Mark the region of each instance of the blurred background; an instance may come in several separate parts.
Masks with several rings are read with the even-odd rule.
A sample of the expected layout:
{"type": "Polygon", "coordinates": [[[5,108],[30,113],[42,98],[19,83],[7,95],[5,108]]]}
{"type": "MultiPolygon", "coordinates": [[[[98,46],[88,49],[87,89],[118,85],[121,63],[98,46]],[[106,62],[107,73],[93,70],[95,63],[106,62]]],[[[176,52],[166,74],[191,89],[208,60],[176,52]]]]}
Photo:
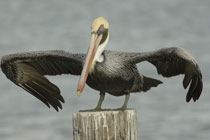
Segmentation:
{"type": "MultiPolygon", "coordinates": [[[[161,48],[177,46],[182,47],[187,50],[194,56],[201,68],[203,75],[204,89],[201,97],[199,101],[195,103],[186,103],[185,98],[187,91],[183,89],[182,84],[183,75],[169,79],[163,78],[156,73],[155,67],[145,62],[138,65],[139,70],[145,75],[153,77],[161,80],[165,83],[145,93],[141,94],[132,94],[128,106],[130,108],[136,108],[138,115],[138,140],[176,140],[180,139],[189,140],[204,140],[210,138],[210,76],[209,72],[210,66],[210,19],[209,15],[210,11],[210,0],[204,0],[134,0],[130,1],[122,0],[109,0],[105,1],[93,0],[43,0],[0,0],[0,57],[7,54],[21,52],[59,49],[76,53],[82,53],[86,52],[89,45],[90,35],[90,27],[94,19],[99,16],[103,16],[107,18],[110,24],[110,39],[106,49],[122,51],[140,52],[156,50],[161,48]]],[[[48,109],[45,105],[22,89],[18,87],[8,80],[2,72],[0,72],[0,140],[68,140],[73,139],[72,130],[72,113],[81,110],[93,108],[96,106],[99,97],[98,92],[86,86],[81,98],[76,95],[76,90],[79,77],[69,75],[65,75],[54,77],[47,77],[59,87],[66,102],[63,106],[63,110],[57,113],[54,109],[48,109]]],[[[124,97],[116,97],[107,95],[102,108],[116,108],[121,106],[124,101],[124,97]]]]}

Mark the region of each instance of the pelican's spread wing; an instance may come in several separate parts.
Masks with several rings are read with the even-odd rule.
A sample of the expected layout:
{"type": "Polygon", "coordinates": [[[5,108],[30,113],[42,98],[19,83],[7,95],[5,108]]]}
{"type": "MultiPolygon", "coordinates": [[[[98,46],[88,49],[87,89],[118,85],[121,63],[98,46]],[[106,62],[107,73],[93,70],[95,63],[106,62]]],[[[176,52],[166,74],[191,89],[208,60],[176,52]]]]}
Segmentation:
{"type": "Polygon", "coordinates": [[[201,94],[203,86],[202,77],[202,75],[199,67],[192,55],[182,48],[178,48],[174,47],[172,48],[167,48],[161,49],[157,51],[143,53],[137,54],[133,54],[130,60],[131,61],[135,63],[138,63],[142,61],[147,61],[153,64],[157,69],[158,74],[160,74],[165,77],[169,77],[174,76],[181,74],[184,74],[185,76],[183,80],[183,87],[186,89],[190,83],[190,86],[186,97],[186,101],[189,102],[192,98],[194,101],[198,100],[201,94]]]}
{"type": "Polygon", "coordinates": [[[9,79],[17,85],[21,87],[40,100],[44,103],[49,107],[52,106],[58,111],[58,108],[62,109],[62,106],[60,102],[64,102],[64,100],[60,93],[59,88],[48,80],[44,75],[54,75],[67,74],[80,75],[83,66],[83,62],[85,58],[85,54],[73,54],[66,52],[57,50],[55,51],[46,51],[36,52],[20,53],[3,56],[1,62],[1,68],[7,77],[9,79]]]}

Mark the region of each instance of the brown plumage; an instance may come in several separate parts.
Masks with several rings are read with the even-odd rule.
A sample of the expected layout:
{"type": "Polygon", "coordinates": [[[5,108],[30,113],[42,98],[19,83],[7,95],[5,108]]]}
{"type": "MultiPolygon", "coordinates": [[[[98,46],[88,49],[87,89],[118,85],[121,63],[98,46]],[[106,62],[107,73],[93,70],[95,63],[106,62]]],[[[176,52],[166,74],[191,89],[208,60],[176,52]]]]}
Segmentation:
{"type": "Polygon", "coordinates": [[[78,75],[81,73],[82,65],[83,65],[81,60],[83,60],[85,55],[81,54],[73,54],[62,51],[56,51],[33,52],[27,53],[23,53],[11,54],[3,57],[1,61],[1,68],[7,77],[9,79],[17,85],[21,87],[50,107],[49,104],[52,105],[58,112],[58,107],[62,109],[62,105],[61,105],[60,101],[64,103],[64,99],[60,94],[59,88],[48,80],[44,75],[52,75],[69,74],[78,75]]]}
{"type": "Polygon", "coordinates": [[[155,51],[142,53],[134,53],[110,51],[106,51],[104,50],[109,38],[109,26],[108,22],[105,18],[100,17],[93,22],[91,30],[91,43],[87,55],[83,54],[74,54],[62,51],[52,51],[32,52],[12,54],[3,56],[1,62],[1,68],[5,75],[13,82],[24,89],[47,105],[48,107],[52,106],[57,110],[62,108],[61,102],[65,103],[64,100],[60,93],[59,88],[48,80],[44,75],[55,75],[66,74],[81,75],[77,90],[77,94],[80,95],[84,88],[86,82],[93,89],[100,91],[100,98],[97,106],[94,110],[101,110],[101,106],[104,99],[105,93],[108,93],[115,96],[119,96],[126,95],[124,105],[119,109],[124,110],[127,108],[127,103],[129,99],[130,93],[141,92],[145,92],[149,90],[153,87],[155,87],[162,83],[162,82],[156,79],[145,76],[139,73],[136,64],[144,61],[148,61],[156,67],[158,73],[165,77],[172,77],[180,74],[184,74],[183,86],[185,89],[190,85],[186,98],[187,103],[192,99],[195,101],[199,99],[203,88],[202,75],[199,67],[192,55],[182,48],[166,48],[155,51]]]}
{"type": "MultiPolygon", "coordinates": [[[[146,91],[162,83],[161,81],[151,78],[139,74],[135,64],[143,61],[147,61],[153,64],[157,68],[157,72],[165,77],[175,76],[180,74],[184,74],[183,86],[186,88],[191,84],[186,97],[186,101],[189,102],[191,98],[195,101],[199,98],[203,87],[202,79],[202,75],[199,67],[192,56],[183,49],[181,48],[167,48],[165,49],[161,49],[157,51],[142,53],[130,53],[122,52],[104,51],[103,55],[105,58],[104,62],[100,63],[96,63],[94,70],[95,71],[90,73],[87,82],[89,86],[97,90],[106,92],[116,96],[125,95],[128,89],[131,92],[137,92],[146,91]]],[[[85,59],[85,54],[74,54],[62,51],[44,51],[42,52],[35,52],[12,54],[3,57],[1,61],[1,68],[7,77],[17,85],[21,87],[36,97],[48,106],[51,105],[57,110],[62,107],[60,102],[64,102],[63,98],[60,94],[59,88],[48,80],[44,75],[54,75],[67,74],[80,75],[85,59]]]]}

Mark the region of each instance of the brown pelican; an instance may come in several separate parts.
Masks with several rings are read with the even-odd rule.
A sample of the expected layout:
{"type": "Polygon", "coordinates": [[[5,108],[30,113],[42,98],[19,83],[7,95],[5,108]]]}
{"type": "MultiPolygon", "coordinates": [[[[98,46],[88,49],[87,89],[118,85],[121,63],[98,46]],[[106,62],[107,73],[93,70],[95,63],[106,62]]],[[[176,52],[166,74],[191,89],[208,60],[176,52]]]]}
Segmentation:
{"type": "Polygon", "coordinates": [[[97,106],[94,110],[101,110],[101,106],[106,92],[114,96],[120,96],[125,95],[125,99],[124,103],[120,109],[124,111],[127,107],[127,103],[129,99],[130,93],[145,92],[151,88],[157,86],[162,83],[161,81],[145,76],[139,73],[136,64],[144,61],[148,61],[156,67],[158,73],[165,77],[172,77],[180,74],[184,74],[183,85],[185,89],[190,85],[186,97],[186,101],[189,102],[192,98],[194,101],[198,100],[201,94],[203,86],[202,79],[202,75],[199,67],[194,58],[185,50],[181,48],[165,48],[155,51],[140,53],[134,53],[111,51],[104,50],[109,38],[109,25],[107,19],[100,17],[95,19],[91,27],[91,37],[90,46],[87,54],[75,54],[59,50],[49,51],[32,52],[11,54],[2,57],[1,64],[1,68],[7,77],[9,79],[17,85],[24,89],[50,107],[50,105],[57,110],[62,108],[61,102],[65,103],[64,100],[60,93],[59,88],[48,80],[44,75],[55,75],[66,74],[81,75],[78,85],[77,94],[81,94],[86,83],[92,88],[100,92],[100,97],[97,106]]]}

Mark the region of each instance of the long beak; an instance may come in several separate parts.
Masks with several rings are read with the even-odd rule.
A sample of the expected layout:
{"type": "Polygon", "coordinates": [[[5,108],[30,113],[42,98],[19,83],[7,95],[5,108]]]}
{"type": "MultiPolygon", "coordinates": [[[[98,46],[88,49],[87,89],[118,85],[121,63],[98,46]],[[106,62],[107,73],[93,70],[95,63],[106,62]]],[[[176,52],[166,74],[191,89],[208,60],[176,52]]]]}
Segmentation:
{"type": "Polygon", "coordinates": [[[95,54],[98,48],[98,47],[103,35],[102,34],[98,35],[97,33],[92,33],[91,38],[90,46],[86,57],[85,64],[84,64],[80,79],[78,84],[77,91],[77,95],[80,96],[84,88],[88,75],[89,72],[94,59],[95,54]]]}

